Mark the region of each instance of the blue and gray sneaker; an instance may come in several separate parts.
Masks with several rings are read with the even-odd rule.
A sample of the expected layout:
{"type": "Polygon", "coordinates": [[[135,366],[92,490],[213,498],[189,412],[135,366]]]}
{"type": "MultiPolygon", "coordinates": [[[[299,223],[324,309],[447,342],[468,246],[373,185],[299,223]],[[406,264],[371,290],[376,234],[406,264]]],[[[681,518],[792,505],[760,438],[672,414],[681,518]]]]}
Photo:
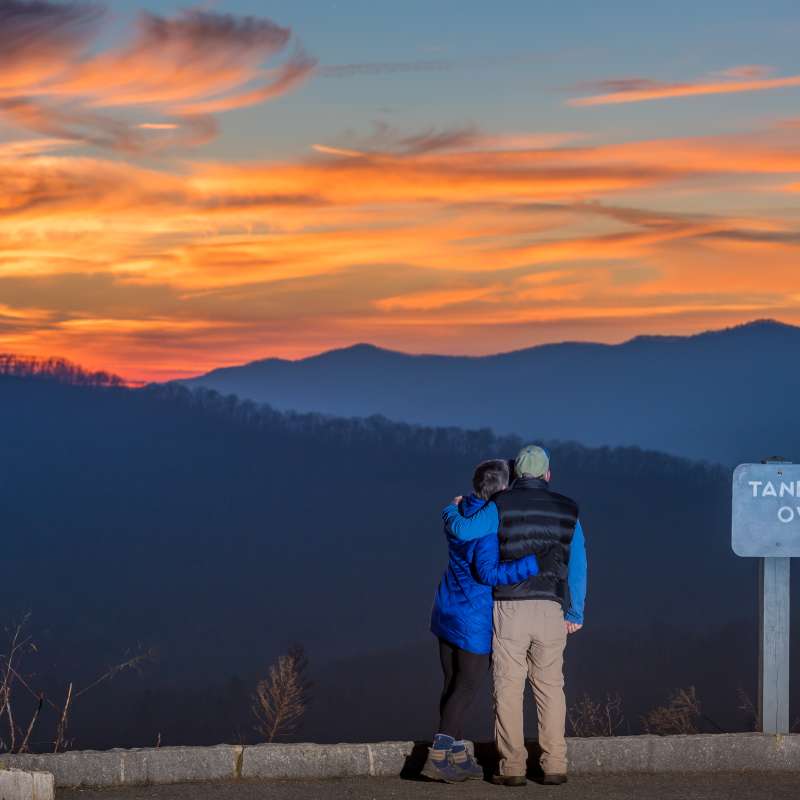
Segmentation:
{"type": "Polygon", "coordinates": [[[467,779],[474,779],[481,780],[485,777],[483,770],[466,748],[466,744],[463,740],[455,741],[451,751],[450,760],[454,767],[466,775],[467,779]]]}
{"type": "Polygon", "coordinates": [[[453,737],[443,734],[437,734],[434,738],[433,746],[429,750],[429,755],[420,774],[431,780],[449,783],[456,783],[465,781],[468,777],[461,769],[453,765],[450,756],[454,743],[453,737]]]}

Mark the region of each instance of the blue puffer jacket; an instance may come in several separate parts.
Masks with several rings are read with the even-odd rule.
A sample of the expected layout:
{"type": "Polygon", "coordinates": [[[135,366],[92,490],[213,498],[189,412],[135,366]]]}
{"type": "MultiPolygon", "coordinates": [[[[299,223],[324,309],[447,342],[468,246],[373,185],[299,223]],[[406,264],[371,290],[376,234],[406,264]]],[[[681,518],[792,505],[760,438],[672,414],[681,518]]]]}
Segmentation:
{"type": "MultiPolygon", "coordinates": [[[[465,651],[478,654],[490,654],[492,638],[492,586],[518,583],[538,573],[538,564],[534,555],[512,562],[500,562],[499,544],[496,531],[481,538],[465,541],[456,538],[445,525],[449,551],[448,567],[440,582],[435,598],[431,621],[431,631],[438,637],[465,651]]],[[[486,501],[474,495],[462,499],[460,510],[463,516],[469,517],[485,506],[486,501]]]]}

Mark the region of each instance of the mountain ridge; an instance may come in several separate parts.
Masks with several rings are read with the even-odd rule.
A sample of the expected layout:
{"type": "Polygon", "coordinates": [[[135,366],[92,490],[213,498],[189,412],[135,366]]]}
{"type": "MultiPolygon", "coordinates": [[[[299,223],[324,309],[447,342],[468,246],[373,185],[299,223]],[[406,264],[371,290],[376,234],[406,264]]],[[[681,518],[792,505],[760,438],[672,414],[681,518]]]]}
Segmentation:
{"type": "Polygon", "coordinates": [[[283,409],[363,418],[376,414],[411,424],[488,428],[500,434],[541,435],[557,440],[578,441],[588,446],[633,446],[727,465],[761,458],[768,452],[794,452],[800,461],[800,432],[794,432],[794,398],[800,395],[800,372],[788,368],[800,354],[800,328],[773,320],[756,320],[742,325],[685,336],[638,336],[619,344],[568,342],[549,344],[487,356],[459,356],[408,354],[361,344],[294,361],[269,359],[217,370],[178,383],[205,387],[283,409]]]}
{"type": "Polygon", "coordinates": [[[468,354],[446,354],[431,352],[411,353],[391,348],[382,347],[369,342],[357,342],[353,344],[327,350],[297,359],[286,359],[278,357],[268,357],[253,360],[240,364],[218,367],[196,376],[180,380],[176,382],[187,382],[228,370],[260,365],[277,364],[296,364],[314,361],[329,356],[341,354],[381,354],[416,359],[424,358],[461,359],[468,361],[477,361],[518,355],[548,348],[580,346],[608,349],[620,348],[639,343],[663,343],[688,342],[716,336],[754,330],[765,330],[772,331],[787,330],[800,332],[800,326],[795,326],[769,317],[718,329],[711,329],[687,335],[659,334],[640,334],[617,343],[596,342],[587,340],[576,340],[570,339],[533,345],[517,349],[489,354],[472,355],[468,354]]]}

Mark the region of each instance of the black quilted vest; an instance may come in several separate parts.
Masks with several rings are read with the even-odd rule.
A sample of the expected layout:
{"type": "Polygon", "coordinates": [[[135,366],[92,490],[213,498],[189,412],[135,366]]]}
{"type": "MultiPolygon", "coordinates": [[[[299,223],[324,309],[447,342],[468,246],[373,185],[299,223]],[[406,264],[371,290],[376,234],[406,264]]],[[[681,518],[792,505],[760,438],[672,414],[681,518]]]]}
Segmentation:
{"type": "Polygon", "coordinates": [[[500,556],[502,560],[514,560],[532,554],[536,555],[540,569],[539,574],[520,583],[506,586],[497,586],[494,590],[494,599],[499,600],[545,599],[560,602],[566,611],[570,604],[567,574],[571,544],[578,518],[578,506],[574,501],[563,495],[550,491],[545,480],[532,478],[519,478],[514,481],[509,489],[492,498],[498,507],[500,523],[499,528],[500,556]]]}

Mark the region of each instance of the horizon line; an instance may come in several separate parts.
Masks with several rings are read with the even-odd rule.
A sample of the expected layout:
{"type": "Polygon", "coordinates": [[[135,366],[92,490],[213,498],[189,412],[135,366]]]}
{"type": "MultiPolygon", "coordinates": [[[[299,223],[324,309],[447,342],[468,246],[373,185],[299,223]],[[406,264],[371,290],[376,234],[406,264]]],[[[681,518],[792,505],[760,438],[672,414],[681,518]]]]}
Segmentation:
{"type": "Polygon", "coordinates": [[[237,369],[270,361],[288,364],[295,364],[332,354],[360,348],[367,348],[385,353],[415,358],[470,359],[477,360],[495,358],[543,348],[570,345],[586,345],[609,348],[620,347],[639,340],[687,340],[707,335],[724,333],[751,327],[768,325],[800,330],[800,326],[772,317],[759,317],[741,323],[714,328],[707,328],[685,334],[672,334],[644,333],[633,335],[616,342],[608,342],[586,339],[563,339],[539,343],[503,351],[481,354],[459,353],[439,353],[427,351],[409,351],[390,348],[362,340],[322,350],[295,358],[269,356],[213,367],[204,371],[175,377],[151,380],[128,378],[121,374],[103,367],[90,367],[68,357],[55,355],[24,355],[11,352],[0,352],[0,358],[9,357],[28,362],[61,362],[93,374],[102,373],[119,380],[128,388],[139,388],[149,385],[191,381],[216,372],[237,369]]]}
{"type": "Polygon", "coordinates": [[[723,333],[761,325],[800,329],[800,325],[795,325],[773,317],[758,317],[742,323],[715,328],[709,328],[686,334],[658,334],[640,333],[612,343],[586,339],[562,339],[484,354],[456,353],[441,353],[426,351],[410,351],[386,347],[362,340],[293,358],[270,356],[213,368],[189,377],[171,379],[164,381],[150,381],[149,383],[164,383],[192,380],[214,372],[239,368],[271,361],[289,364],[295,364],[332,354],[362,348],[369,348],[380,352],[416,358],[471,359],[477,360],[495,358],[547,347],[555,347],[565,345],[591,345],[610,348],[623,346],[635,341],[651,339],[658,340],[682,340],[700,337],[705,335],[723,333]]]}

